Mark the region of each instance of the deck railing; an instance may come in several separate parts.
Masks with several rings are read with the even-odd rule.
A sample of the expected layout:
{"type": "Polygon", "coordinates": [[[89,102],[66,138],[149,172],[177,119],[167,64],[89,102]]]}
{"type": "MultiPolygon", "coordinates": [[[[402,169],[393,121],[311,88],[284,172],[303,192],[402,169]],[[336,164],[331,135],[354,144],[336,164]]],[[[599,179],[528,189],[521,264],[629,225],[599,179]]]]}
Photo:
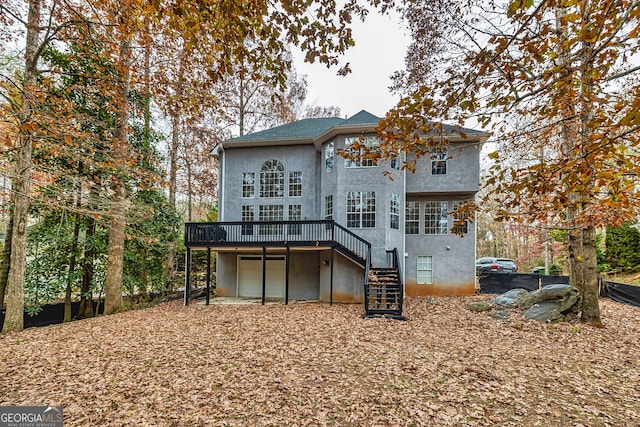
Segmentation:
{"type": "Polygon", "coordinates": [[[265,246],[269,247],[278,246],[326,246],[334,248],[364,265],[371,249],[371,244],[344,227],[331,220],[301,220],[299,221],[269,221],[247,222],[197,222],[185,223],[185,246],[192,248],[197,247],[232,247],[265,246]]]}

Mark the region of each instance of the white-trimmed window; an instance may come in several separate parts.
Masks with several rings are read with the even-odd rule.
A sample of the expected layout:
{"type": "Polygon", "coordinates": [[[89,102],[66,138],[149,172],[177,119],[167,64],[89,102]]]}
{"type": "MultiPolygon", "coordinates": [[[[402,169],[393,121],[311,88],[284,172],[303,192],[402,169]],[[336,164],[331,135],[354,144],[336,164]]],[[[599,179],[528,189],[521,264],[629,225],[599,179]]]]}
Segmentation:
{"type": "Polygon", "coordinates": [[[464,201],[453,201],[453,223],[452,232],[459,235],[468,233],[468,219],[462,219],[463,215],[459,214],[457,211],[459,207],[465,203],[464,201]],[[462,221],[461,225],[456,225],[456,221],[462,221]]]}
{"type": "Polygon", "coordinates": [[[443,175],[447,173],[447,151],[441,150],[432,154],[431,171],[432,175],[443,175]]]}
{"type": "Polygon", "coordinates": [[[260,173],[260,197],[284,197],[285,179],[284,166],[277,160],[271,159],[263,163],[260,173]]]}
{"type": "Polygon", "coordinates": [[[433,261],[432,256],[417,256],[417,284],[433,284],[433,261]]]}
{"type": "Polygon", "coordinates": [[[242,198],[253,198],[255,195],[255,173],[251,172],[247,172],[242,174],[242,198]]]}
{"type": "MultiPolygon", "coordinates": [[[[254,222],[254,205],[241,205],[241,222],[254,222]]],[[[242,224],[242,235],[253,235],[253,224],[242,224]]]]}
{"type": "Polygon", "coordinates": [[[347,192],[347,227],[352,228],[375,228],[376,218],[375,219],[376,208],[375,192],[367,191],[369,192],[347,192]]]}
{"type": "Polygon", "coordinates": [[[401,159],[398,155],[397,157],[393,157],[390,162],[390,166],[392,169],[399,170],[401,165],[401,159]]]}
{"type": "MultiPolygon", "coordinates": [[[[284,221],[284,209],[283,205],[259,205],[259,221],[284,221]]],[[[260,235],[268,235],[281,234],[283,230],[282,224],[266,224],[260,226],[260,235]]]]}
{"type": "Polygon", "coordinates": [[[405,234],[419,234],[420,208],[420,203],[417,201],[410,201],[405,203],[405,234]]]}
{"type": "Polygon", "coordinates": [[[302,171],[289,171],[289,197],[302,197],[302,171]]]}
{"type": "Polygon", "coordinates": [[[332,141],[327,144],[326,144],[324,153],[325,167],[325,172],[328,173],[333,172],[334,168],[335,146],[334,142],[332,141]]]}
{"type": "Polygon", "coordinates": [[[445,201],[428,201],[424,203],[425,210],[424,223],[425,234],[438,235],[443,235],[448,233],[447,202],[445,201]]]}
{"type": "Polygon", "coordinates": [[[326,195],[324,199],[324,219],[327,220],[333,220],[333,195],[326,195]]]}
{"type": "Polygon", "coordinates": [[[390,228],[395,229],[399,229],[400,211],[400,198],[399,194],[391,193],[390,204],[390,228]]]}
{"type": "MultiPolygon", "coordinates": [[[[288,221],[300,221],[302,218],[302,205],[298,204],[294,205],[288,205],[288,221]]],[[[290,224],[288,227],[289,234],[293,234],[297,235],[301,234],[302,228],[302,224],[290,224]]]]}
{"type": "Polygon", "coordinates": [[[377,163],[367,155],[367,151],[374,151],[380,145],[380,141],[378,137],[365,137],[361,140],[358,136],[351,138],[345,138],[345,152],[350,153],[353,159],[345,159],[345,168],[360,167],[373,167],[377,166],[377,163]]]}

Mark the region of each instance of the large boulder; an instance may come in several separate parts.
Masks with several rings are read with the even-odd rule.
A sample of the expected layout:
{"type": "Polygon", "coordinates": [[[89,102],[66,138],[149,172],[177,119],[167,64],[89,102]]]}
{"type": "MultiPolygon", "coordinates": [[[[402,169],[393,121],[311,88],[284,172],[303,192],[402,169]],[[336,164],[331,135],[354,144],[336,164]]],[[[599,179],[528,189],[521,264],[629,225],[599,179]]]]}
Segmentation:
{"type": "Polygon", "coordinates": [[[533,291],[521,296],[516,303],[517,306],[526,309],[537,303],[544,301],[554,301],[563,300],[567,298],[576,298],[580,295],[578,289],[572,286],[563,284],[553,284],[545,286],[539,290],[533,291]]]}
{"type": "Polygon", "coordinates": [[[494,304],[504,308],[525,308],[524,316],[526,319],[535,320],[543,322],[553,322],[569,320],[579,313],[581,298],[578,289],[572,286],[563,284],[553,284],[534,291],[528,292],[523,289],[513,289],[493,299],[494,304]]]}
{"type": "Polygon", "coordinates": [[[527,290],[520,288],[510,289],[509,291],[494,298],[493,302],[497,305],[507,308],[514,308],[518,300],[529,293],[527,290]]]}
{"type": "Polygon", "coordinates": [[[581,297],[577,288],[569,285],[559,284],[546,286],[536,291],[531,292],[521,298],[517,303],[518,307],[528,308],[524,313],[525,319],[535,320],[543,322],[550,322],[565,321],[574,317],[579,313],[581,297]]]}

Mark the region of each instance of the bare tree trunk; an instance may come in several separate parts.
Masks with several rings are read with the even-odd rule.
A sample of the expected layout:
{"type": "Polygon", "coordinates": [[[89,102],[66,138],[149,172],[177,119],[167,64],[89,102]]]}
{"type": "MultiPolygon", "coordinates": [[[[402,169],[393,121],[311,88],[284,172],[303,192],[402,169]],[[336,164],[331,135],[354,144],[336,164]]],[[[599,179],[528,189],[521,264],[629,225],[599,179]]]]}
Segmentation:
{"type": "Polygon", "coordinates": [[[151,128],[150,124],[151,120],[150,103],[151,105],[150,78],[151,70],[150,72],[151,48],[151,34],[149,22],[145,18],[144,65],[144,125],[147,141],[148,143],[150,136],[151,128]]]}
{"type": "Polygon", "coordinates": [[[109,228],[108,251],[107,268],[105,282],[104,314],[111,314],[120,310],[123,304],[122,294],[123,290],[124,233],[125,225],[125,191],[124,184],[119,180],[112,185],[113,194],[111,204],[109,228]]]}
{"type": "Polygon", "coordinates": [[[583,287],[582,292],[583,298],[582,313],[581,320],[586,323],[600,327],[602,326],[599,307],[599,284],[597,266],[596,231],[594,227],[590,227],[583,230],[583,255],[584,259],[583,278],[583,287]]]}
{"type": "MultiPolygon", "coordinates": [[[[571,192],[569,196],[570,203],[567,209],[566,221],[569,226],[568,242],[570,283],[577,288],[582,296],[582,321],[598,326],[602,325],[599,314],[598,293],[597,258],[596,251],[595,228],[590,226],[584,226],[584,220],[578,219],[583,209],[583,201],[589,196],[588,192],[593,187],[591,182],[581,182],[583,190],[571,192]]],[[[579,77],[581,84],[574,102],[567,101],[567,109],[562,114],[570,120],[563,121],[562,134],[563,155],[570,160],[579,160],[585,154],[581,148],[591,138],[593,113],[592,102],[593,91],[592,72],[592,47],[590,42],[583,40],[580,58],[579,77]],[[578,116],[575,114],[579,106],[578,116]],[[580,120],[573,120],[577,116],[580,120]]],[[[556,22],[560,33],[559,46],[559,68],[570,74],[564,78],[575,77],[576,69],[570,62],[566,44],[568,29],[563,20],[567,9],[563,6],[558,6],[556,10],[556,22]]],[[[583,6],[586,12],[590,9],[587,1],[583,6]]]]}
{"type": "MultiPolygon", "coordinates": [[[[67,283],[65,291],[65,296],[64,315],[63,322],[70,322],[72,319],[71,304],[71,299],[73,279],[73,274],[76,267],[76,263],[80,230],[80,221],[79,214],[76,212],[74,216],[74,230],[72,244],[70,251],[67,279],[67,283]]],[[[76,193],[76,204],[77,212],[81,208],[82,200],[82,188],[80,183],[78,181],[76,193]]],[[[78,167],[81,171],[82,166],[78,167]]]]}
{"type": "Polygon", "coordinates": [[[87,228],[85,242],[85,247],[83,265],[83,276],[80,297],[80,305],[76,319],[80,319],[93,317],[94,315],[91,292],[91,285],[93,280],[94,266],[93,264],[96,252],[94,239],[95,237],[96,223],[94,218],[88,216],[87,221],[87,228]]]}
{"type": "Polygon", "coordinates": [[[244,124],[245,118],[245,111],[244,88],[244,73],[240,73],[239,86],[239,107],[238,112],[239,136],[243,136],[245,132],[245,128],[244,124]]]}
{"type": "Polygon", "coordinates": [[[31,175],[33,134],[36,124],[33,120],[34,107],[33,103],[36,102],[35,90],[37,83],[38,42],[40,27],[40,0],[28,0],[28,18],[25,51],[25,60],[24,81],[22,97],[22,108],[19,120],[21,131],[19,135],[18,148],[15,168],[14,225],[11,243],[11,260],[7,298],[6,296],[7,307],[2,333],[17,331],[24,329],[24,293],[26,265],[27,228],[31,175]]]}
{"type": "MultiPolygon", "coordinates": [[[[112,187],[113,193],[110,210],[109,234],[107,268],[105,282],[105,297],[104,314],[111,314],[122,309],[123,274],[125,231],[126,192],[124,183],[120,177],[113,177],[112,187]]],[[[120,105],[116,114],[116,141],[121,151],[128,149],[128,133],[127,129],[131,50],[129,40],[122,40],[120,47],[121,66],[119,83],[119,97],[120,105]]]]}
{"type": "Polygon", "coordinates": [[[143,260],[140,264],[140,289],[139,302],[145,302],[149,300],[149,291],[148,293],[149,285],[149,276],[146,261],[148,257],[148,251],[145,247],[143,250],[143,260]]]}
{"type": "Polygon", "coordinates": [[[13,208],[11,208],[9,215],[9,221],[7,225],[6,233],[5,238],[5,244],[3,249],[3,253],[2,262],[0,269],[0,308],[4,307],[4,303],[6,290],[10,268],[11,258],[11,246],[13,223],[13,208]]]}
{"type": "MultiPolygon", "coordinates": [[[[177,165],[179,141],[179,118],[176,112],[172,117],[172,135],[171,144],[169,152],[170,165],[169,174],[169,201],[172,207],[176,208],[177,171],[177,165]]],[[[176,248],[177,244],[174,238],[169,243],[167,259],[167,293],[169,294],[173,293],[175,278],[176,252],[176,248]]]]}
{"type": "MultiPolygon", "coordinates": [[[[596,234],[595,227],[589,225],[582,230],[583,255],[584,259],[583,274],[583,284],[582,291],[583,295],[582,312],[582,321],[595,326],[602,326],[602,322],[600,317],[599,302],[598,266],[597,259],[596,234]]],[[[595,111],[594,110],[594,89],[595,85],[593,74],[594,65],[593,42],[584,38],[581,42],[580,65],[580,79],[581,83],[580,90],[581,102],[580,123],[580,136],[581,146],[585,147],[593,136],[595,111]]],[[[591,176],[587,175],[588,180],[583,183],[583,200],[596,195],[591,193],[595,183],[591,176]]],[[[583,20],[588,21],[588,14],[591,10],[591,2],[587,0],[583,5],[583,20]]],[[[586,158],[586,153],[584,147],[580,151],[581,157],[586,158]]]]}
{"type": "Polygon", "coordinates": [[[187,176],[187,190],[188,212],[188,220],[189,222],[193,221],[193,210],[192,181],[192,177],[191,162],[187,160],[186,162],[187,176]]]}
{"type": "MultiPolygon", "coordinates": [[[[583,237],[582,230],[569,230],[568,237],[568,262],[570,282],[571,285],[577,288],[581,295],[584,293],[584,270],[583,237]]],[[[568,209],[568,214],[567,216],[572,218],[576,215],[573,214],[571,209],[568,209]]]]}

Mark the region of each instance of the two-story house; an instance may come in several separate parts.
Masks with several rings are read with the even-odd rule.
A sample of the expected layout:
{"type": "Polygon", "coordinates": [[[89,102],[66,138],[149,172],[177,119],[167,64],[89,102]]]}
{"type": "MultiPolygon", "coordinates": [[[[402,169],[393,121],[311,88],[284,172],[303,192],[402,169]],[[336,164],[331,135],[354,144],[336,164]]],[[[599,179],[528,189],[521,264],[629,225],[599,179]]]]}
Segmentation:
{"type": "Polygon", "coordinates": [[[194,249],[207,249],[216,251],[216,292],[218,296],[254,297],[349,302],[364,302],[367,283],[375,281],[371,268],[394,267],[401,285],[399,296],[444,295],[473,294],[475,287],[475,224],[467,224],[463,237],[451,232],[456,205],[474,197],[479,188],[479,151],[488,134],[476,131],[443,126],[446,148],[418,159],[414,173],[401,169],[401,159],[377,163],[356,151],[352,159],[341,158],[339,150],[352,150],[360,142],[373,149],[379,142],[375,129],[381,119],[364,110],[349,119],[329,118],[306,119],[225,141],[217,145],[213,153],[219,160],[219,223],[186,223],[185,243],[189,252],[194,249]]]}

